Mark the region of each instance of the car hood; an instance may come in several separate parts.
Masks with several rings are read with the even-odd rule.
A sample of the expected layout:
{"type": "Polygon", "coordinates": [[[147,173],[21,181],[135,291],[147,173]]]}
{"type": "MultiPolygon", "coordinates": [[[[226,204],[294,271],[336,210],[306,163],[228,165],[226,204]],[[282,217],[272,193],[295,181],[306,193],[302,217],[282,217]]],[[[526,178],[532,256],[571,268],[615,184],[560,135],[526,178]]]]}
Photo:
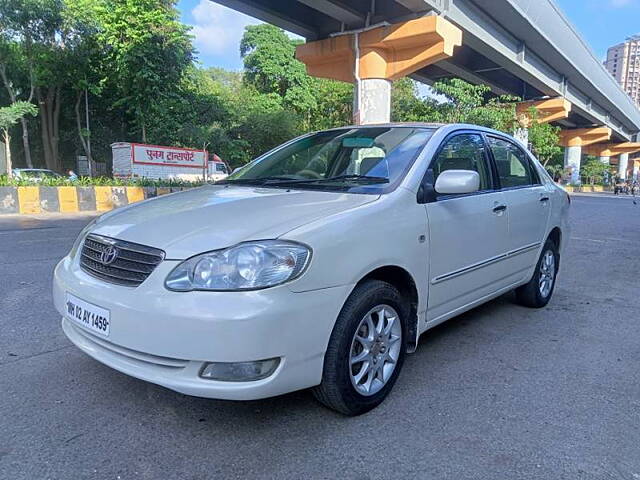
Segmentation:
{"type": "Polygon", "coordinates": [[[109,212],[99,219],[92,231],[94,233],[162,249],[166,252],[166,259],[184,259],[203,252],[228,247],[244,241],[277,238],[298,227],[324,217],[375,201],[379,196],[375,195],[237,186],[208,185],[202,187],[167,195],[109,212]]]}

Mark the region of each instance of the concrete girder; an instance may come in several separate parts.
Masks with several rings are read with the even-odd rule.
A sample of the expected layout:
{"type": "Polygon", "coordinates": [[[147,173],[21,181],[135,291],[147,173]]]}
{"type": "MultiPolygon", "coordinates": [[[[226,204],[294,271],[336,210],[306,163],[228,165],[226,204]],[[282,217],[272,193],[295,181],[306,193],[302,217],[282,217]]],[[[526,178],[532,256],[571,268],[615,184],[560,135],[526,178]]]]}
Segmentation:
{"type": "Polygon", "coordinates": [[[539,123],[548,123],[557,121],[567,119],[572,108],[572,103],[562,97],[557,97],[536,101],[529,101],[517,103],[516,111],[519,118],[523,118],[525,122],[529,121],[529,110],[533,108],[537,111],[538,115],[536,121],[539,123]]]}
{"type": "Polygon", "coordinates": [[[560,144],[565,147],[586,146],[610,140],[613,131],[607,127],[594,127],[592,128],[587,128],[567,130],[562,130],[560,133],[560,144]]]}
{"type": "Polygon", "coordinates": [[[306,64],[308,73],[313,76],[351,82],[355,82],[355,63],[357,58],[359,79],[379,79],[394,80],[408,75],[428,65],[452,56],[454,48],[462,44],[462,31],[443,18],[435,16],[427,16],[398,24],[378,27],[358,33],[351,33],[300,45],[296,48],[296,58],[306,64]]]}
{"type": "Polygon", "coordinates": [[[502,88],[483,77],[481,77],[472,71],[464,68],[448,60],[442,60],[437,63],[438,67],[454,76],[466,81],[471,84],[480,85],[484,84],[490,87],[492,92],[497,95],[510,95],[510,92],[502,88]]]}
{"type": "Polygon", "coordinates": [[[337,35],[329,38],[300,45],[296,48],[296,58],[306,64],[309,75],[343,81],[356,83],[356,90],[354,100],[354,123],[359,124],[385,123],[390,121],[391,81],[410,75],[428,65],[453,56],[454,48],[462,44],[462,33],[457,27],[441,17],[428,16],[405,22],[337,35]]]}
{"type": "Polygon", "coordinates": [[[625,142],[623,143],[617,143],[595,144],[587,146],[584,150],[585,154],[601,157],[610,157],[617,156],[621,154],[628,154],[635,153],[640,151],[640,143],[636,142],[625,142]]]}
{"type": "Polygon", "coordinates": [[[422,2],[430,9],[437,11],[464,31],[465,44],[477,51],[545,94],[551,96],[561,95],[571,102],[573,111],[588,121],[613,128],[621,138],[630,140],[638,125],[638,111],[628,96],[623,92],[596,58],[585,60],[579,69],[565,51],[580,49],[587,50],[552,0],[521,1],[507,0],[493,0],[489,2],[437,0],[402,0],[403,4],[417,12],[426,9],[417,7],[422,2]],[[575,39],[558,48],[541,25],[552,25],[554,32],[562,32],[558,37],[575,39]],[[520,31],[528,31],[527,38],[518,38],[512,33],[520,30],[504,20],[514,16],[522,21],[520,31]],[[546,47],[563,58],[551,64],[543,59],[546,47]],[[598,77],[598,84],[606,85],[609,90],[603,91],[596,88],[591,79],[598,77]],[[596,71],[592,65],[586,66],[592,62],[599,67],[596,71]],[[505,18],[497,18],[496,12],[505,18]],[[620,122],[619,118],[624,118],[624,125],[620,122]]]}
{"type": "Polygon", "coordinates": [[[237,11],[271,24],[277,25],[289,31],[311,40],[318,38],[318,35],[313,26],[294,19],[286,15],[274,8],[269,8],[254,0],[214,0],[215,2],[237,11]]]}
{"type": "Polygon", "coordinates": [[[341,3],[331,0],[298,0],[300,3],[326,14],[347,25],[359,25],[363,24],[366,17],[359,12],[341,3]]]}

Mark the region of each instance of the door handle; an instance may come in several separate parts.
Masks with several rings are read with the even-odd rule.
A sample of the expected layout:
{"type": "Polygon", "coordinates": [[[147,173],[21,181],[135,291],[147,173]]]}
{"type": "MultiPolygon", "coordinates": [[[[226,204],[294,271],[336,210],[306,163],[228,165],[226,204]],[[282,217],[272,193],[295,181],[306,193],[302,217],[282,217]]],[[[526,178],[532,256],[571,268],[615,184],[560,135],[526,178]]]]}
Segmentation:
{"type": "Polygon", "coordinates": [[[496,213],[500,213],[506,211],[507,207],[506,205],[498,205],[493,208],[493,212],[496,213]]]}
{"type": "Polygon", "coordinates": [[[549,201],[549,197],[542,197],[541,199],[540,197],[540,202],[547,202],[549,201]]]}

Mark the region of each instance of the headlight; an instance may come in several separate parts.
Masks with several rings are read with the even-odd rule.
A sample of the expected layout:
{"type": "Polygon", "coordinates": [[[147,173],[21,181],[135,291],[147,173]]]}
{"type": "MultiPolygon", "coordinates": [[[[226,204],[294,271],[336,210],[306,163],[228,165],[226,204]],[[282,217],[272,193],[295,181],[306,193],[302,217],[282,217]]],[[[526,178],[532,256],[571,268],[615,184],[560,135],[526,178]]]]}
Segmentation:
{"type": "Polygon", "coordinates": [[[96,217],[88,224],[84,227],[76,239],[70,251],[68,256],[73,260],[75,257],[80,246],[82,242],[86,236],[97,222],[100,217],[96,217]]]}
{"type": "Polygon", "coordinates": [[[166,289],[177,291],[208,290],[218,291],[263,289],[284,283],[298,277],[309,262],[311,252],[309,248],[297,243],[275,240],[260,241],[243,243],[227,249],[209,252],[193,257],[179,264],[168,276],[165,282],[166,289]]]}

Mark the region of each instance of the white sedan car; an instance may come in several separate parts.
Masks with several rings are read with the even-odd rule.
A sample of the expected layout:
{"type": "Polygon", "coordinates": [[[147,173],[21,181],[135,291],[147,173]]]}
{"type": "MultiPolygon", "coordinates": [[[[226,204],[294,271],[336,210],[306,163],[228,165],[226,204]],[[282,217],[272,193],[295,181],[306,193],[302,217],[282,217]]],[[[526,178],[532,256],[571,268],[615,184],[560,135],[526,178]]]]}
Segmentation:
{"type": "Polygon", "coordinates": [[[53,295],[67,337],[88,355],[121,372],[186,394],[210,398],[244,400],[264,398],[311,387],[320,402],[347,415],[358,415],[379,405],[394,386],[407,353],[414,351],[421,333],[450,318],[514,289],[519,303],[536,308],[545,306],[552,295],[563,249],[568,238],[568,195],[554,184],[537,160],[512,138],[500,132],[469,125],[391,124],[334,129],[306,135],[276,148],[216,184],[141,202],[103,215],[83,229],[69,254],[55,268],[53,295]]]}

